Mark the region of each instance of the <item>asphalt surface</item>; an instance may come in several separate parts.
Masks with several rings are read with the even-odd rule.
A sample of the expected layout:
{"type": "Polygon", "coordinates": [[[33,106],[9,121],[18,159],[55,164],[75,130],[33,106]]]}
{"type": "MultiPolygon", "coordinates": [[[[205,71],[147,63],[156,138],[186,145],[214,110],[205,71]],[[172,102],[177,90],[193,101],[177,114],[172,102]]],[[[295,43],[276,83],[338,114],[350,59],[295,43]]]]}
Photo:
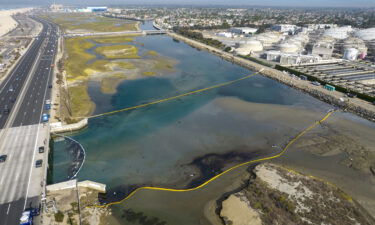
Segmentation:
{"type": "Polygon", "coordinates": [[[30,71],[32,66],[36,59],[35,58],[43,42],[46,37],[47,28],[48,27],[44,26],[37,40],[34,41],[26,53],[22,57],[21,59],[8,76],[0,85],[0,129],[4,128],[5,123],[7,120],[13,107],[16,100],[30,71]],[[6,109],[10,110],[8,113],[6,109]]]}
{"type": "Polygon", "coordinates": [[[0,225],[8,225],[19,224],[20,217],[25,208],[39,206],[46,171],[47,153],[42,154],[37,151],[38,147],[42,145],[48,145],[48,127],[43,124],[41,120],[42,113],[49,113],[45,108],[45,100],[50,98],[51,89],[48,86],[52,84],[53,64],[57,47],[57,27],[53,24],[37,18],[33,18],[43,24],[43,28],[40,34],[8,76],[0,85],[0,130],[0,154],[8,154],[6,162],[0,164],[0,225]],[[35,161],[38,159],[43,159],[43,168],[35,168],[35,161]]]}

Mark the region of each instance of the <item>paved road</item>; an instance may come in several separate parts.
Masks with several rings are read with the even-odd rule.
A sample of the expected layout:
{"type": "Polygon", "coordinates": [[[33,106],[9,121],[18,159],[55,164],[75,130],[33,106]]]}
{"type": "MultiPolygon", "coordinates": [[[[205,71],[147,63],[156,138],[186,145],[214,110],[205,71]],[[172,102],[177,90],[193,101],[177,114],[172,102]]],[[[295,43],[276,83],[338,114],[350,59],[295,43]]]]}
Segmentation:
{"type": "Polygon", "coordinates": [[[19,219],[22,212],[25,208],[38,206],[45,181],[46,165],[48,153],[38,153],[38,147],[43,146],[47,147],[49,136],[49,127],[41,122],[41,114],[47,112],[44,108],[45,100],[50,98],[50,90],[49,86],[52,81],[52,66],[57,48],[56,26],[43,20],[35,19],[43,24],[43,28],[39,36],[34,42],[28,51],[19,62],[10,75],[0,86],[0,107],[6,107],[11,111],[5,114],[4,108],[1,108],[0,127],[0,154],[7,154],[8,158],[5,162],[0,164],[0,225],[8,225],[19,224],[19,219]],[[35,161],[39,159],[43,159],[43,167],[39,168],[35,168],[35,161]]]}
{"type": "Polygon", "coordinates": [[[11,111],[17,98],[30,71],[35,61],[35,57],[38,53],[41,46],[43,42],[46,37],[47,27],[43,27],[43,28],[37,40],[35,40],[19,62],[17,66],[13,69],[9,75],[0,85],[0,130],[4,127],[10,113],[6,112],[6,109],[10,109],[8,110],[11,111]]]}

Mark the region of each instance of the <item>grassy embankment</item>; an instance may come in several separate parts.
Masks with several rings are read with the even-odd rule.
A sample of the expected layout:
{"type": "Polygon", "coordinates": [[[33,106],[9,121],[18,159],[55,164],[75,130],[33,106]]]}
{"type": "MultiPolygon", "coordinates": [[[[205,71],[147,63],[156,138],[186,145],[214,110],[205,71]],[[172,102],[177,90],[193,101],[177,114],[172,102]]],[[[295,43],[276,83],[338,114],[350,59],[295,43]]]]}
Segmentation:
{"type": "Polygon", "coordinates": [[[134,31],[138,30],[137,26],[137,22],[104,17],[98,15],[93,13],[56,13],[52,14],[47,14],[43,16],[43,17],[52,21],[58,24],[65,30],[73,31],[76,30],[84,30],[98,32],[109,32],[130,31],[134,31]]]}

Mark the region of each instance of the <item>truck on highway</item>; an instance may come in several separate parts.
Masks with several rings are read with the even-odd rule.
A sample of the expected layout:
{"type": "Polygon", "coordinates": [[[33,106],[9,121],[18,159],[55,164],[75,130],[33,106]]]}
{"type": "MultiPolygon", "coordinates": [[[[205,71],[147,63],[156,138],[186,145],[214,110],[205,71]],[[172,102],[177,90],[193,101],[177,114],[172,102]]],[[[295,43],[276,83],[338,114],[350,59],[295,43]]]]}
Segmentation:
{"type": "Polygon", "coordinates": [[[47,110],[51,109],[51,100],[46,100],[45,103],[45,109],[47,110]]]}
{"type": "Polygon", "coordinates": [[[25,209],[27,210],[23,211],[20,219],[20,225],[33,225],[33,220],[34,216],[38,216],[40,213],[39,214],[39,209],[35,208],[31,208],[29,209],[25,209]]]}
{"type": "Polygon", "coordinates": [[[21,218],[20,219],[20,225],[32,225],[33,223],[33,217],[31,216],[31,212],[29,211],[24,211],[22,214],[21,218]]]}
{"type": "Polygon", "coordinates": [[[39,209],[35,208],[30,208],[32,209],[28,209],[23,212],[20,219],[20,225],[33,225],[33,217],[39,215],[39,209]]]}

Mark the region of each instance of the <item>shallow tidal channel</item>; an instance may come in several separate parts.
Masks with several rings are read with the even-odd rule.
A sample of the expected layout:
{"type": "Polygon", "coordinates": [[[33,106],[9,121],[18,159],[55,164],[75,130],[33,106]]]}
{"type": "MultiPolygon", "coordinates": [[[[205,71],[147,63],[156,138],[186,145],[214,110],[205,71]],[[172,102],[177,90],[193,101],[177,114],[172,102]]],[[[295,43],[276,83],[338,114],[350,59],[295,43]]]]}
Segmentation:
{"type": "MultiPolygon", "coordinates": [[[[256,76],[231,85],[136,110],[90,119],[88,128],[71,136],[82,144],[86,150],[86,160],[77,178],[81,180],[91,180],[107,184],[108,193],[107,200],[121,199],[137,186],[157,186],[175,188],[194,187],[227,168],[241,162],[274,154],[278,151],[294,136],[303,129],[322,117],[332,107],[307,95],[260,75],[256,76]]],[[[125,81],[120,83],[115,94],[103,94],[98,83],[90,81],[89,94],[96,105],[95,114],[137,105],[240,78],[253,72],[224,60],[207,52],[198,50],[184,43],[176,41],[165,35],[135,37],[136,43],[142,43],[142,51],[155,51],[162,56],[168,57],[178,61],[174,72],[164,75],[125,81]]],[[[197,224],[204,219],[202,224],[208,224],[208,220],[203,218],[202,213],[194,214],[196,205],[185,201],[196,198],[184,193],[181,199],[175,198],[179,203],[166,200],[162,204],[165,210],[175,210],[175,213],[164,213],[160,216],[160,210],[155,210],[161,205],[151,200],[169,198],[172,194],[161,193],[157,196],[151,196],[150,191],[145,191],[144,198],[135,197],[126,207],[134,206],[137,212],[143,212],[152,217],[157,217],[168,224],[197,224]],[[178,214],[182,221],[172,223],[178,214]],[[189,212],[191,216],[182,216],[185,210],[189,212]]],[[[54,182],[65,181],[69,155],[56,152],[63,147],[57,141],[55,145],[54,164],[54,182]]],[[[115,209],[117,221],[127,221],[126,211],[115,209]]],[[[131,224],[141,224],[136,218],[131,224]]],[[[204,205],[197,208],[204,212],[204,205]]]]}

